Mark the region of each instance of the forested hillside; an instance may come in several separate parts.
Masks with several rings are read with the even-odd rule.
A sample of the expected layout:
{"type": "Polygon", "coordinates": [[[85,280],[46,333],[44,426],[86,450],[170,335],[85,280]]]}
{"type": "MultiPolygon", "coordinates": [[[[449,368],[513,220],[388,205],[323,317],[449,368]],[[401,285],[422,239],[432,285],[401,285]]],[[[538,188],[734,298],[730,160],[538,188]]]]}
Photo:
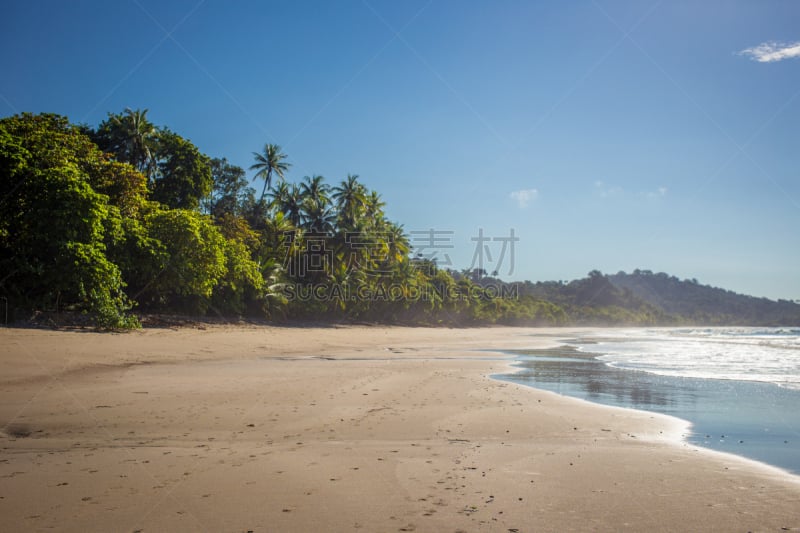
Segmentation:
{"type": "MultiPolygon", "coordinates": [[[[605,275],[595,269],[584,278],[568,282],[558,281],[511,283],[509,292],[550,302],[558,306],[565,314],[569,323],[599,325],[705,325],[800,326],[800,303],[783,300],[777,301],[738,294],[734,292],[701,284],[696,280],[682,280],[664,273],[655,274],[646,270],[636,270],[631,274],[620,272],[614,275],[605,275]]],[[[477,283],[493,286],[503,281],[482,276],[477,283]]]]}
{"type": "Polygon", "coordinates": [[[679,317],[670,315],[658,306],[650,304],[629,291],[614,286],[605,275],[596,270],[589,273],[587,277],[566,283],[553,281],[532,283],[528,282],[514,284],[518,294],[551,302],[559,306],[569,318],[569,323],[580,324],[615,325],[620,324],[643,325],[672,324],[679,322],[679,317]]]}
{"type": "Polygon", "coordinates": [[[664,273],[656,273],[646,270],[636,270],[631,274],[620,272],[607,278],[617,288],[625,290],[670,314],[679,315],[692,323],[728,325],[736,324],[749,325],[800,325],[800,307],[797,303],[786,300],[777,301],[738,294],[727,290],[700,284],[697,280],[682,280],[664,273]]]}

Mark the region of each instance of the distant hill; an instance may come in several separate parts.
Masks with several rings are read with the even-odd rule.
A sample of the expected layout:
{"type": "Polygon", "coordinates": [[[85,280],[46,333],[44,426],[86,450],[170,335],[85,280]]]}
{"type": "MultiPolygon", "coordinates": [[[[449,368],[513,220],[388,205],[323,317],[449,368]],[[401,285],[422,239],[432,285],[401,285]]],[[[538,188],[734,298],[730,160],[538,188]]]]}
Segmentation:
{"type": "Polygon", "coordinates": [[[677,325],[762,326],[800,326],[800,304],[785,300],[776,301],[739,294],[726,290],[701,284],[695,279],[682,280],[664,273],[656,273],[646,270],[636,270],[630,274],[622,272],[612,275],[605,275],[595,269],[584,278],[568,282],[558,281],[505,283],[498,279],[485,276],[472,276],[475,282],[484,286],[501,286],[514,289],[518,296],[552,304],[563,311],[563,317],[557,324],[617,325],[648,325],[671,326],[677,325]]]}
{"type": "Polygon", "coordinates": [[[531,297],[557,305],[563,309],[567,317],[566,323],[572,324],[611,325],[648,325],[673,324],[678,322],[677,318],[666,313],[659,307],[648,302],[631,291],[612,284],[607,276],[594,269],[586,278],[571,281],[567,283],[558,281],[514,283],[520,297],[531,297]]]}
{"type": "Polygon", "coordinates": [[[671,315],[677,316],[694,323],[727,325],[784,326],[800,324],[800,305],[783,299],[778,301],[739,294],[728,290],[700,284],[697,280],[682,280],[664,273],[656,273],[646,270],[636,270],[631,274],[621,272],[605,277],[617,288],[628,291],[637,297],[671,315]]]}

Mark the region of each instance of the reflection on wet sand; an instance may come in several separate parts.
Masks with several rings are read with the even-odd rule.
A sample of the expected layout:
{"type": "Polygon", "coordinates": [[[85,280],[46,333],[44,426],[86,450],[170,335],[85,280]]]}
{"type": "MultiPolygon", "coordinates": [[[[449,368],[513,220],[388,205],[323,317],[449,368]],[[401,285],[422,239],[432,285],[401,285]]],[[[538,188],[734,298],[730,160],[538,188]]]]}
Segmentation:
{"type": "Polygon", "coordinates": [[[603,404],[658,412],[691,421],[693,432],[686,438],[692,443],[719,450],[742,455],[800,473],[800,451],[796,444],[800,439],[800,414],[796,407],[800,402],[800,391],[782,388],[768,383],[662,376],[634,370],[615,368],[596,358],[599,354],[580,351],[571,345],[552,349],[514,351],[518,358],[515,373],[496,377],[503,379],[603,404]]]}

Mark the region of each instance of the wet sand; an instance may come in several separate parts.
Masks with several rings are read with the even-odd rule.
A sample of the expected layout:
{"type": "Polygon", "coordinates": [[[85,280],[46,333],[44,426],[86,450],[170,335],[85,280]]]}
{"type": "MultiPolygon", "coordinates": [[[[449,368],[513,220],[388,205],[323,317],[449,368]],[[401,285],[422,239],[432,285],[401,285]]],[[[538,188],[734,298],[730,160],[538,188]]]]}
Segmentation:
{"type": "Polygon", "coordinates": [[[526,351],[515,364],[516,372],[495,377],[606,405],[644,410],[677,417],[691,422],[692,426],[686,440],[696,445],[757,460],[800,475],[800,390],[764,382],[657,375],[653,373],[610,366],[594,357],[602,352],[577,351],[573,348],[556,348],[537,351],[526,351]]]}
{"type": "Polygon", "coordinates": [[[486,350],[553,346],[576,331],[543,329],[285,328],[209,326],[204,329],[152,329],[125,334],[0,329],[3,369],[0,382],[0,518],[7,531],[547,531],[693,530],[752,531],[800,528],[800,484],[797,478],[739,458],[702,450],[679,441],[686,424],[664,416],[597,405],[487,377],[508,370],[509,359],[486,350]]]}

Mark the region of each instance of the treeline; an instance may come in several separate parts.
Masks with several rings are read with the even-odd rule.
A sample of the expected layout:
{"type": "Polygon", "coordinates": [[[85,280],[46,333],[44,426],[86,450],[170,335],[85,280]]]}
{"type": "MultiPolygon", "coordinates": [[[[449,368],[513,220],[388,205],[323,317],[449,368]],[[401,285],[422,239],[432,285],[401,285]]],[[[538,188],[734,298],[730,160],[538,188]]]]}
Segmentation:
{"type": "Polygon", "coordinates": [[[278,145],[268,144],[253,154],[252,174],[222,158],[211,158],[182,135],[149,122],[146,111],[125,109],[94,127],[72,124],[65,116],[22,114],[0,120],[0,311],[9,310],[7,320],[26,319],[34,313],[80,317],[103,328],[138,328],[141,313],[254,318],[273,320],[312,319],[439,325],[505,324],[512,325],[557,325],[800,324],[800,305],[752,298],[645,270],[608,276],[593,270],[586,278],[569,282],[505,283],[481,270],[448,271],[413,250],[401,225],[386,218],[382,197],[353,174],[333,184],[315,174],[292,184],[285,179],[291,163],[278,145]],[[250,186],[253,179],[261,180],[258,191],[250,186]]]}
{"type": "Polygon", "coordinates": [[[273,319],[312,318],[439,324],[511,323],[558,324],[567,320],[559,306],[530,297],[495,291],[439,268],[435,262],[413,256],[404,228],[386,217],[381,197],[352,174],[333,186],[320,176],[308,176],[298,183],[286,182],[284,175],[291,165],[279,146],[268,144],[254,154],[253,176],[263,181],[260,193],[250,187],[246,171],[222,158],[210,158],[182,135],[150,123],[146,111],[128,110],[109,117],[95,128],[70,123],[66,117],[50,114],[22,114],[0,120],[0,295],[15,319],[36,311],[82,315],[104,328],[138,327],[137,313],[176,313],[196,315],[245,316],[273,319]]]}

